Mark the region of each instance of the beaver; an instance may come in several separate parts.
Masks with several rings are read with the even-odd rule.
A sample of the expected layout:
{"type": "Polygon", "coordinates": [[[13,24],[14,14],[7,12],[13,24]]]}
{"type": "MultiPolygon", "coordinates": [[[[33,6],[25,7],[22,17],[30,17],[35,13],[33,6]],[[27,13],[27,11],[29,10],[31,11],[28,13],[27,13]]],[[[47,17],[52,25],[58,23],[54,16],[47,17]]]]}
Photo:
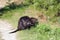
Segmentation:
{"type": "Polygon", "coordinates": [[[27,16],[24,16],[20,18],[18,22],[18,26],[16,30],[12,32],[9,33],[14,33],[20,30],[30,29],[31,27],[36,25],[38,22],[38,20],[36,18],[27,16]]]}

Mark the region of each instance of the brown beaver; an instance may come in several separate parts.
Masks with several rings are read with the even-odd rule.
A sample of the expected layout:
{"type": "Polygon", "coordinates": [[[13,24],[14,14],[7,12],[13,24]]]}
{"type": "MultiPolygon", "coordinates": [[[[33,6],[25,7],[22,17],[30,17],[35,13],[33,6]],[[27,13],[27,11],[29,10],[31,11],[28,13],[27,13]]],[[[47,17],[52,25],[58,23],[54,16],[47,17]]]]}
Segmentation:
{"type": "Polygon", "coordinates": [[[20,18],[18,22],[18,28],[14,31],[9,33],[14,33],[20,30],[30,29],[33,25],[34,27],[37,22],[38,24],[38,20],[36,18],[25,16],[24,16],[20,18]]]}

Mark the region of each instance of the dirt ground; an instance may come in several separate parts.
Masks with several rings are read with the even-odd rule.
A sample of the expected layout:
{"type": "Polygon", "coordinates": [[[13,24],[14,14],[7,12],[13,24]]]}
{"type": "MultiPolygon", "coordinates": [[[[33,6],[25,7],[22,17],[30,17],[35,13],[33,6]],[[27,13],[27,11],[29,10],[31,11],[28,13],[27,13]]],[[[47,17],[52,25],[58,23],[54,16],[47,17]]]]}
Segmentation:
{"type": "Polygon", "coordinates": [[[13,30],[12,25],[6,21],[2,20],[0,20],[0,30],[1,40],[16,40],[16,33],[10,34],[8,33],[11,32],[13,30]]]}

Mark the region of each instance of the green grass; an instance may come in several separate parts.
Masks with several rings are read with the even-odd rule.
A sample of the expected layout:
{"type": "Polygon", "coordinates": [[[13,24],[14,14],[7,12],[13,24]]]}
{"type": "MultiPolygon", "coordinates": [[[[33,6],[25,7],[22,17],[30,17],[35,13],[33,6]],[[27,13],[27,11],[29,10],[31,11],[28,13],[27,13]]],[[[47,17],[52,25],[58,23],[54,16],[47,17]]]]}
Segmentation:
{"type": "MultiPolygon", "coordinates": [[[[35,28],[33,27],[29,30],[27,29],[27,30],[22,30],[22,31],[19,31],[17,32],[17,40],[60,40],[60,28],[57,28],[57,26],[54,25],[52,26],[52,24],[48,23],[47,24],[39,23],[35,28]]],[[[33,13],[34,13],[34,8],[33,5],[30,6],[28,7],[17,8],[18,9],[10,10],[10,11],[7,11],[5,12],[4,10],[3,15],[1,16],[1,19],[7,20],[9,22],[13,25],[13,27],[17,28],[18,21],[21,16],[27,15],[27,16],[34,16],[28,12],[28,9],[31,7],[31,10],[33,10],[33,13]],[[24,12],[27,10],[27,13],[24,12]]],[[[53,12],[52,12],[52,9],[51,12],[50,11],[49,9],[47,13],[51,13],[51,16],[53,12]],[[51,12],[52,12],[52,13],[51,12]]],[[[53,18],[52,19],[54,21],[53,18]]],[[[50,15],[48,14],[48,15],[50,15]]],[[[45,12],[45,11],[44,11],[45,12]]],[[[59,26],[58,26],[59,27],[59,26]]]]}
{"type": "Polygon", "coordinates": [[[26,30],[20,31],[16,34],[18,34],[18,38],[17,36],[18,40],[60,40],[60,28],[51,28],[49,24],[47,25],[48,24],[43,24],[39,25],[41,24],[37,25],[38,26],[34,28],[32,27],[29,31],[28,29],[26,30]]]}
{"type": "Polygon", "coordinates": [[[0,19],[6,20],[10,22],[10,24],[11,22],[14,27],[17,26],[17,23],[20,17],[23,16],[24,12],[25,9],[27,9],[23,7],[21,8],[17,8],[13,10],[7,11],[8,12],[4,11],[3,14],[0,19]]]}

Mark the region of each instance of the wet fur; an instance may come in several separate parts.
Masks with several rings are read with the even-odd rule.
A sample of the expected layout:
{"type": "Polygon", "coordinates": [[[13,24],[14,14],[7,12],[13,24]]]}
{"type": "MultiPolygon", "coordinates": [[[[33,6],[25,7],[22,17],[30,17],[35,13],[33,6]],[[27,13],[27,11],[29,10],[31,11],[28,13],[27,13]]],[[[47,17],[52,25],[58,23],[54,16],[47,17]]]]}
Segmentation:
{"type": "Polygon", "coordinates": [[[31,17],[31,18],[27,16],[24,16],[20,18],[18,22],[18,26],[17,30],[16,30],[12,32],[9,33],[14,33],[20,30],[30,29],[33,25],[34,27],[37,22],[38,22],[36,18],[31,17]]]}

